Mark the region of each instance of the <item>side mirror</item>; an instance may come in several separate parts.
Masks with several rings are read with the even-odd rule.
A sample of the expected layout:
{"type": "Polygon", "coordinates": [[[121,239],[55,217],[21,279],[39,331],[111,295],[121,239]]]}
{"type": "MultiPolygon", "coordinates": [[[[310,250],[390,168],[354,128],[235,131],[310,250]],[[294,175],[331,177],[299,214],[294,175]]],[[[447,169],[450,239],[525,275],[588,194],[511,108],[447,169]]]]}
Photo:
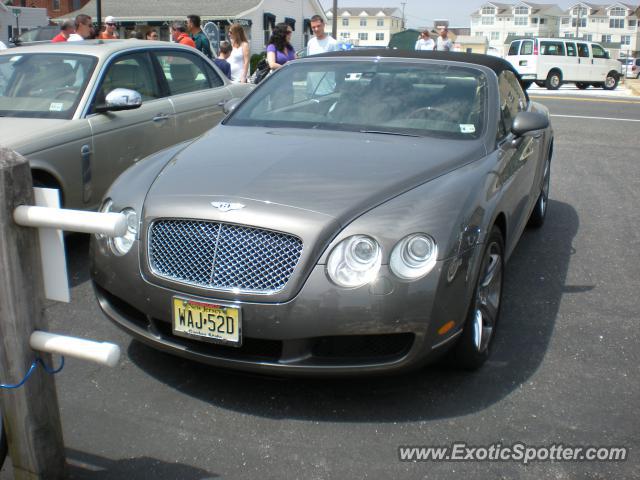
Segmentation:
{"type": "Polygon", "coordinates": [[[223,107],[223,111],[225,115],[227,115],[235,110],[235,109],[242,100],[241,98],[232,98],[224,103],[223,107]]]}
{"type": "Polygon", "coordinates": [[[549,120],[546,115],[536,112],[519,112],[515,117],[512,124],[511,131],[516,137],[520,137],[532,132],[545,129],[549,126],[549,120]]]}
{"type": "Polygon", "coordinates": [[[95,111],[99,113],[110,111],[116,111],[129,110],[139,108],[142,104],[141,94],[133,90],[122,88],[116,88],[107,94],[103,105],[96,106],[95,111]]]}

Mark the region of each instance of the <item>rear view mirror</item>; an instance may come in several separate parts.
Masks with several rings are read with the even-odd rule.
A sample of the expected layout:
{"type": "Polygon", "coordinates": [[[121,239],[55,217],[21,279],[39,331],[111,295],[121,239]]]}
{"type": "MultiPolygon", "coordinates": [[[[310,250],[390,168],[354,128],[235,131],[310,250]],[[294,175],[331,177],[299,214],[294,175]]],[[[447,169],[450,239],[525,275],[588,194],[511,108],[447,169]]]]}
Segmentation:
{"type": "Polygon", "coordinates": [[[223,108],[223,112],[227,115],[232,112],[234,111],[237,106],[241,101],[241,99],[239,98],[233,98],[224,103],[223,108]]]}
{"type": "Polygon", "coordinates": [[[116,111],[129,110],[139,108],[142,104],[141,94],[133,90],[122,88],[116,88],[108,93],[105,99],[105,103],[96,107],[95,111],[100,113],[110,111],[116,111]]]}
{"type": "Polygon", "coordinates": [[[515,117],[512,124],[511,132],[518,137],[519,137],[531,132],[546,129],[549,125],[549,120],[547,116],[541,113],[535,112],[519,112],[515,117]]]}

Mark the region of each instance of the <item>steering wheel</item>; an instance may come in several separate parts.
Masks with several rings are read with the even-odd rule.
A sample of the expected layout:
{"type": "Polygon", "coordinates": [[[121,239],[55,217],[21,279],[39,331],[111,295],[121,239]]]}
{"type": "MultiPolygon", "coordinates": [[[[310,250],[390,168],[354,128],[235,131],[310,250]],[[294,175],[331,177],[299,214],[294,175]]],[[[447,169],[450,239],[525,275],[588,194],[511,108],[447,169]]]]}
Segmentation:
{"type": "Polygon", "coordinates": [[[458,119],[449,111],[441,107],[426,106],[428,107],[421,107],[409,113],[406,118],[413,119],[431,118],[434,117],[438,119],[453,123],[458,123],[458,119]]]}

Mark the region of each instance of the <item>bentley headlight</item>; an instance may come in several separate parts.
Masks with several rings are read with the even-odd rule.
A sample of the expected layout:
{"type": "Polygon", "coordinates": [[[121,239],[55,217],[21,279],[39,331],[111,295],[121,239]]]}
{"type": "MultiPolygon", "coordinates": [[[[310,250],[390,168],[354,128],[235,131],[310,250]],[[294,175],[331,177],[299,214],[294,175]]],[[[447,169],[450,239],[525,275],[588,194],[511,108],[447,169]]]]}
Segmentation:
{"type": "Polygon", "coordinates": [[[437,245],[434,239],[427,234],[417,233],[405,237],[397,243],[392,252],[390,260],[390,267],[394,274],[400,278],[406,280],[414,280],[422,277],[431,271],[436,262],[437,256],[437,245]]]}
{"type": "Polygon", "coordinates": [[[118,255],[124,255],[129,252],[136,238],[138,229],[138,218],[136,212],[130,208],[126,208],[121,213],[125,215],[126,219],[127,227],[126,233],[120,237],[115,237],[111,239],[112,250],[118,255]]]}
{"type": "Polygon", "coordinates": [[[372,281],[376,278],[380,268],[382,257],[382,252],[380,246],[373,238],[362,235],[354,235],[344,240],[338,244],[330,254],[327,265],[327,271],[329,276],[333,282],[342,287],[351,288],[359,287],[372,281]]]}

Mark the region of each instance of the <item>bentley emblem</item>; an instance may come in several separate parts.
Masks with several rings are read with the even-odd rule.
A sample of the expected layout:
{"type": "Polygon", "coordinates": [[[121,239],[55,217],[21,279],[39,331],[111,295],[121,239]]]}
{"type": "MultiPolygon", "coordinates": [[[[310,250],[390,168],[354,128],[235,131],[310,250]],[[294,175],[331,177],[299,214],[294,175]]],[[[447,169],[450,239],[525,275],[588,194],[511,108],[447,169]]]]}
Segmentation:
{"type": "Polygon", "coordinates": [[[212,206],[218,209],[222,212],[226,212],[232,210],[236,210],[241,209],[245,207],[245,205],[240,203],[218,202],[211,202],[212,206]]]}

